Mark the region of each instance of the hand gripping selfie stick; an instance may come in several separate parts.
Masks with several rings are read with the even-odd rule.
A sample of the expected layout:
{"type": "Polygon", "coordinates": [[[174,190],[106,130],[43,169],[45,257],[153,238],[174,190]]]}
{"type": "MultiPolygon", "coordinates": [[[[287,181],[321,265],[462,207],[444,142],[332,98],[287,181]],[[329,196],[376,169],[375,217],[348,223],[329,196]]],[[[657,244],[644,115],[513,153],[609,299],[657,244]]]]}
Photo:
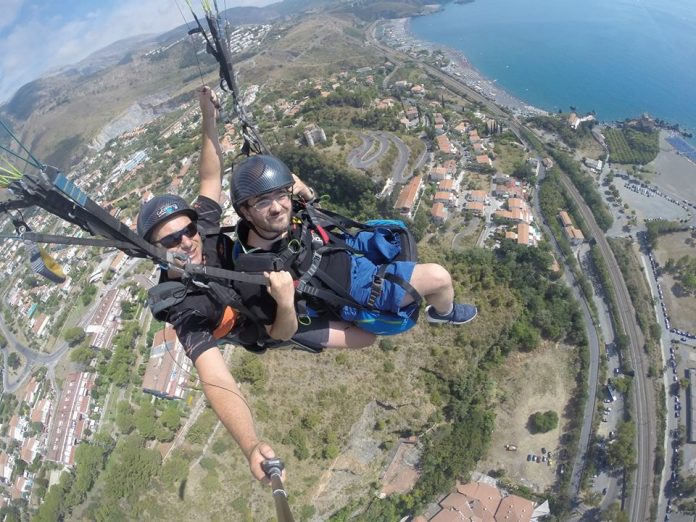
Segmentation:
{"type": "Polygon", "coordinates": [[[278,458],[265,460],[260,464],[265,474],[271,481],[276,510],[276,513],[278,522],[295,522],[290,510],[287,499],[287,494],[283,486],[281,475],[284,465],[282,461],[278,458]]]}

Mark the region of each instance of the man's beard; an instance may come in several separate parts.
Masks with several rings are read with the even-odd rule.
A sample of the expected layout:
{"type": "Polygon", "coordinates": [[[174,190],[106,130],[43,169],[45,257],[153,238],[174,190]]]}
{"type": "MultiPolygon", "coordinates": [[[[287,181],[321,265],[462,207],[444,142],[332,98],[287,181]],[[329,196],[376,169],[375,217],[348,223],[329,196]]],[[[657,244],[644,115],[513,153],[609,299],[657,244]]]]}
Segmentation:
{"type": "Polygon", "coordinates": [[[284,220],[279,218],[284,214],[282,213],[275,216],[269,216],[267,219],[259,220],[261,222],[254,223],[254,227],[259,235],[268,239],[271,239],[280,235],[287,231],[289,224],[289,214],[285,214],[284,220]]]}

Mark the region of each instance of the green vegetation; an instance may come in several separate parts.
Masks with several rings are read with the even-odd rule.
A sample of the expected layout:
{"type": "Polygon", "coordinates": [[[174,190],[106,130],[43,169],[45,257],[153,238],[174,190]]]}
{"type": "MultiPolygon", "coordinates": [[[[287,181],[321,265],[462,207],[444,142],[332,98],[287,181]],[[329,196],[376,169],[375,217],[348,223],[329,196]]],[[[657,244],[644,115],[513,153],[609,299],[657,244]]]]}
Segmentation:
{"type": "Polygon", "coordinates": [[[686,230],[684,225],[676,221],[658,220],[646,222],[648,244],[653,249],[657,248],[658,236],[674,232],[686,230]]]}
{"type": "Polygon", "coordinates": [[[48,491],[33,520],[37,522],[52,522],[63,519],[73,508],[83,502],[104,468],[106,460],[109,455],[113,442],[108,436],[97,436],[94,444],[83,443],[77,447],[75,457],[76,466],[72,472],[64,472],[61,476],[58,484],[52,486],[48,491]]]}
{"type": "Polygon", "coordinates": [[[569,147],[578,148],[581,144],[583,139],[591,139],[591,130],[593,122],[583,122],[576,130],[572,129],[567,120],[567,115],[564,114],[559,116],[536,116],[529,119],[528,122],[539,128],[558,135],[569,147]]]}
{"type": "Polygon", "coordinates": [[[583,172],[578,163],[569,154],[556,150],[552,150],[551,153],[557,165],[571,180],[592,212],[599,227],[604,231],[608,230],[611,226],[613,222],[613,217],[603,202],[592,177],[584,172],[583,172]]]}
{"type": "Polygon", "coordinates": [[[615,163],[630,164],[639,164],[644,165],[654,160],[659,151],[659,134],[657,130],[644,130],[633,127],[625,126],[621,128],[606,128],[604,132],[610,151],[610,157],[615,163]]]}
{"type": "Polygon", "coordinates": [[[530,432],[534,434],[539,433],[545,433],[554,429],[558,426],[558,415],[554,410],[549,410],[545,412],[536,412],[529,417],[529,424],[528,424],[530,432]]]}
{"type": "Polygon", "coordinates": [[[642,266],[632,250],[632,241],[625,239],[609,239],[609,243],[620,268],[635,310],[638,323],[646,339],[646,349],[650,356],[651,372],[657,372],[662,363],[658,350],[661,334],[661,328],[655,319],[652,296],[645,280],[642,266]]]}
{"type": "Polygon", "coordinates": [[[376,215],[380,215],[377,209],[377,201],[375,197],[375,188],[373,182],[365,176],[348,170],[342,162],[325,160],[313,149],[285,147],[275,151],[276,155],[282,159],[292,171],[299,174],[305,183],[313,187],[319,195],[328,196],[328,200],[323,199],[326,207],[359,220],[372,218],[376,215]]]}
{"type": "Polygon", "coordinates": [[[79,327],[71,327],[64,330],[63,337],[67,343],[71,346],[75,346],[81,342],[85,339],[86,334],[83,328],[79,327]]]}
{"type": "Polygon", "coordinates": [[[696,292],[696,257],[688,256],[683,256],[675,262],[671,257],[665,265],[664,270],[668,273],[673,275],[677,281],[679,281],[683,289],[690,293],[696,292]]]}
{"type": "Polygon", "coordinates": [[[624,469],[629,471],[635,468],[636,464],[635,435],[635,424],[631,421],[621,421],[617,427],[616,441],[608,446],[606,453],[608,465],[615,469],[624,469]]]}

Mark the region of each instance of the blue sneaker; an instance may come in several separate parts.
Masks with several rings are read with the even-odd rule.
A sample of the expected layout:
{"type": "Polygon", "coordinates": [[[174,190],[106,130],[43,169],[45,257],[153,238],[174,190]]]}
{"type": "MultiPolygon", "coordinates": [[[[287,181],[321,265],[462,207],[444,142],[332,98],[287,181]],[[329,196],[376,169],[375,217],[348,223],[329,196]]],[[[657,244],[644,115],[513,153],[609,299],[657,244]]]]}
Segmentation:
{"type": "Polygon", "coordinates": [[[473,320],[477,315],[477,308],[472,305],[455,303],[452,312],[447,315],[439,315],[434,308],[430,305],[426,307],[426,311],[427,321],[430,323],[436,323],[460,325],[465,324],[473,320]]]}

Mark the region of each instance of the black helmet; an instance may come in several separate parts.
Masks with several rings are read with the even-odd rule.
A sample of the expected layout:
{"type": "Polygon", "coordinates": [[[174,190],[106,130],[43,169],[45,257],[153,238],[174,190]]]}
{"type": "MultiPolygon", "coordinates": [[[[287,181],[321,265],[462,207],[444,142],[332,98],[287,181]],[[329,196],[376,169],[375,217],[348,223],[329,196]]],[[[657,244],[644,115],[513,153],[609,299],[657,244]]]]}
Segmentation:
{"type": "Polygon", "coordinates": [[[233,172],[231,195],[233,205],[238,214],[243,203],[249,199],[283,188],[291,187],[295,182],[288,167],[276,157],[268,155],[256,155],[246,159],[235,168],[233,172]]]}
{"type": "Polygon", "coordinates": [[[155,197],[143,205],[137,220],[137,233],[145,240],[150,241],[150,237],[154,228],[159,224],[169,219],[174,216],[182,214],[188,215],[192,221],[196,222],[198,219],[198,213],[188,205],[184,199],[175,195],[166,194],[155,197]]]}

